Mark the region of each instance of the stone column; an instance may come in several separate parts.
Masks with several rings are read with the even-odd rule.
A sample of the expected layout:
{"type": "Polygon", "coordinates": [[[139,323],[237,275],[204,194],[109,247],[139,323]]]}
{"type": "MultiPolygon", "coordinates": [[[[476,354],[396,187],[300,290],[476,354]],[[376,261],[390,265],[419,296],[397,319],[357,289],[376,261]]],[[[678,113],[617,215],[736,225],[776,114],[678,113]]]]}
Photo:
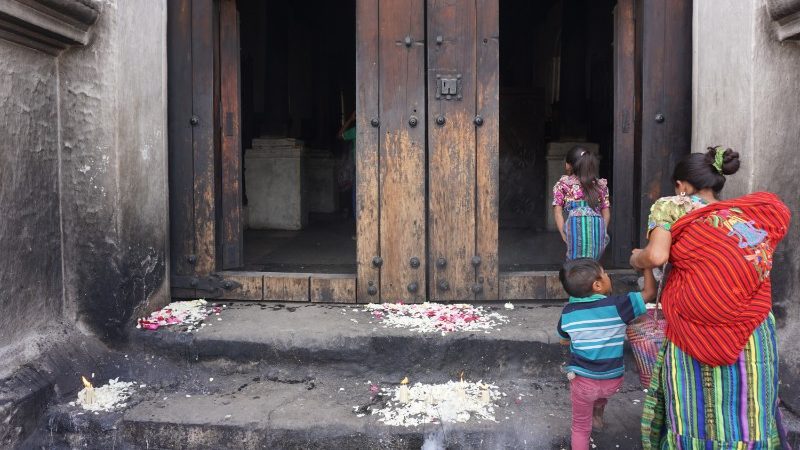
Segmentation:
{"type": "Polygon", "coordinates": [[[722,196],[729,198],[756,191],[770,191],[779,195],[792,211],[792,221],[786,238],[775,250],[772,274],[773,311],[777,320],[782,383],[780,396],[795,412],[800,410],[800,350],[796,344],[800,338],[800,303],[796,300],[800,287],[800,185],[797,181],[800,168],[797,157],[800,149],[800,44],[787,40],[787,28],[781,29],[774,19],[784,20],[800,9],[800,5],[794,0],[747,0],[739,2],[725,2],[723,7],[717,2],[694,1],[693,122],[692,150],[698,152],[712,145],[726,145],[740,152],[742,165],[738,173],[728,177],[722,196]]]}

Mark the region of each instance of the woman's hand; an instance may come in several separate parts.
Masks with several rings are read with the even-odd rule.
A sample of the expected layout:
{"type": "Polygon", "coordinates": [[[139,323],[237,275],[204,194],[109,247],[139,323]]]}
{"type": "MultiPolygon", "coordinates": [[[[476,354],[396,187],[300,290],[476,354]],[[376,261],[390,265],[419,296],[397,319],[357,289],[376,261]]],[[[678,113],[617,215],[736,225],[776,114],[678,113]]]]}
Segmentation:
{"type": "Polygon", "coordinates": [[[638,248],[632,250],[629,262],[632,267],[638,270],[641,270],[645,268],[638,260],[640,255],[641,254],[643,250],[638,248]]]}

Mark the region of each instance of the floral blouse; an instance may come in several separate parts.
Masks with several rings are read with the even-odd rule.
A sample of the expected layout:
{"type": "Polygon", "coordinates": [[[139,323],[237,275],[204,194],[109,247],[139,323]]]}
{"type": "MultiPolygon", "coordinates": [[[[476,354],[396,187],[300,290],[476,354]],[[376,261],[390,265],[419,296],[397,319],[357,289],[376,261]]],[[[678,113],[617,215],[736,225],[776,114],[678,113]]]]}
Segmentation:
{"type": "Polygon", "coordinates": [[[654,229],[659,227],[667,231],[671,231],[672,224],[686,214],[701,207],[706,206],[707,203],[698,196],[693,195],[691,196],[673,196],[663,197],[659,199],[651,206],[650,213],[648,220],[648,235],[654,229]]]}
{"type": "MultiPolygon", "coordinates": [[[[553,187],[553,200],[552,205],[564,207],[568,202],[584,200],[585,196],[578,177],[574,175],[563,175],[553,187]]],[[[606,179],[601,178],[597,180],[597,185],[600,191],[600,201],[598,210],[601,210],[610,208],[609,192],[606,179]]]]}

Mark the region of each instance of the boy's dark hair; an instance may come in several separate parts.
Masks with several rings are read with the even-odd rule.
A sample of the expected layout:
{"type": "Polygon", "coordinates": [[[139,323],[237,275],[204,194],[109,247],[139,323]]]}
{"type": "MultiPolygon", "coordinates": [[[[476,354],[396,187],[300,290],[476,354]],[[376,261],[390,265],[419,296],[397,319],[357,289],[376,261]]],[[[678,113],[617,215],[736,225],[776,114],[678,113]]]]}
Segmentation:
{"type": "Polygon", "coordinates": [[[580,258],[567,261],[559,272],[559,278],[565,290],[570,296],[579,298],[591,296],[593,293],[592,286],[595,281],[601,278],[603,268],[596,260],[589,258],[580,258]]]}

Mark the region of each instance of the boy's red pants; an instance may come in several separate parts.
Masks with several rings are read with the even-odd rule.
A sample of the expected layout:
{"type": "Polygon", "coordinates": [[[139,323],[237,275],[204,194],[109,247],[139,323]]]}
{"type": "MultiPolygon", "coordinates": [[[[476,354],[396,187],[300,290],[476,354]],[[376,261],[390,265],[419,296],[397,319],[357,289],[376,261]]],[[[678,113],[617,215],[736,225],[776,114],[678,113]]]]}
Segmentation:
{"type": "Polygon", "coordinates": [[[579,376],[575,376],[570,383],[572,411],[571,446],[572,450],[589,450],[589,440],[592,428],[592,419],[595,409],[601,415],[609,397],[618,392],[623,380],[622,377],[611,379],[597,380],[579,376]]]}

